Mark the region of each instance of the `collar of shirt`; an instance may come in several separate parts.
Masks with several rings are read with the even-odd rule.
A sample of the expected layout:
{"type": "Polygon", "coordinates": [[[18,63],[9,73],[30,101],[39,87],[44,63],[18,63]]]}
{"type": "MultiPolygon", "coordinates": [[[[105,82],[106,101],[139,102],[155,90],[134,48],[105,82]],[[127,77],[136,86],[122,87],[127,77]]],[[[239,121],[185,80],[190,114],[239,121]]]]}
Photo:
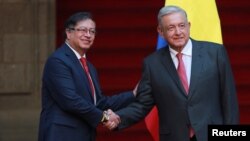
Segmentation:
{"type": "MultiPolygon", "coordinates": [[[[192,55],[192,43],[190,39],[189,39],[187,43],[184,47],[181,52],[184,56],[188,56],[191,57],[192,55]]],[[[169,48],[172,58],[175,57],[176,57],[176,56],[178,52],[173,49],[169,46],[169,48]]]]}
{"type": "Polygon", "coordinates": [[[79,60],[81,57],[82,57],[86,58],[86,54],[82,55],[84,56],[80,56],[80,55],[75,49],[71,47],[67,41],[64,42],[68,45],[68,46],[74,53],[79,60]]]}
{"type": "MultiPolygon", "coordinates": [[[[71,47],[67,41],[64,42],[67,44],[67,45],[74,53],[75,54],[79,61],[80,62],[81,55],[75,50],[71,47]]],[[[94,89],[94,103],[96,106],[96,92],[94,89]]],[[[82,57],[86,58],[86,54],[85,53],[82,57]]],[[[93,83],[93,80],[92,79],[90,75],[91,82],[93,83]]],[[[81,63],[80,63],[81,65],[83,64],[81,63]]],[[[93,84],[93,85],[94,85],[95,84],[93,84]]]]}
{"type": "MultiPolygon", "coordinates": [[[[189,38],[188,42],[181,52],[182,54],[183,52],[183,61],[185,66],[187,78],[188,80],[188,84],[190,84],[191,70],[192,54],[192,43],[190,39],[189,38]]],[[[171,57],[176,68],[178,67],[178,60],[176,56],[176,55],[178,52],[174,50],[170,47],[169,48],[171,56],[171,57]]]]}

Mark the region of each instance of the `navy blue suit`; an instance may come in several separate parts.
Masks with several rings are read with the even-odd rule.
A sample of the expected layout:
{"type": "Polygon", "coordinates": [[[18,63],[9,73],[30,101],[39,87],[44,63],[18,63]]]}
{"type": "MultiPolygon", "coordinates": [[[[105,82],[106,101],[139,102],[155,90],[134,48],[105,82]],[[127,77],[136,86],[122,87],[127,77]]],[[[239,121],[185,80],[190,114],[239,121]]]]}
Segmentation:
{"type": "Polygon", "coordinates": [[[64,43],[60,48],[55,51],[48,59],[45,66],[42,81],[42,110],[40,119],[39,134],[39,141],[95,141],[96,128],[102,117],[103,110],[107,110],[109,108],[115,110],[126,106],[135,99],[131,91],[109,97],[103,96],[99,85],[97,73],[93,65],[88,62],[88,65],[95,88],[97,102],[95,106],[91,93],[91,90],[89,86],[88,79],[79,61],[73,51],[64,43]]]}
{"type": "Polygon", "coordinates": [[[196,137],[198,141],[207,141],[207,124],[239,124],[239,112],[236,92],[234,80],[229,60],[225,48],[221,45],[213,43],[193,40],[191,39],[193,47],[192,52],[191,77],[189,91],[187,96],[178,75],[170,54],[169,48],[163,48],[145,58],[144,62],[142,78],[138,89],[137,100],[126,108],[116,112],[121,118],[122,123],[118,128],[125,128],[137,122],[146,116],[147,114],[154,105],[158,108],[159,122],[159,131],[160,141],[189,141],[188,127],[191,125],[195,131],[196,137]]]}

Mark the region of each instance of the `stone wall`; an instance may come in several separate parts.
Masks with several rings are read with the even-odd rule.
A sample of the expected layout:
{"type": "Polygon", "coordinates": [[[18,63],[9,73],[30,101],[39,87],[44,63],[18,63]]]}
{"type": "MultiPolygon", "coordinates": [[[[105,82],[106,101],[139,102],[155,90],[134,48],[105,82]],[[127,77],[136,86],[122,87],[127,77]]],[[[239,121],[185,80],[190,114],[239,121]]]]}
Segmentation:
{"type": "Polygon", "coordinates": [[[44,63],[49,54],[55,49],[55,0],[0,0],[0,76],[0,141],[32,141],[37,140],[38,121],[40,110],[40,98],[41,76],[44,63]]]}

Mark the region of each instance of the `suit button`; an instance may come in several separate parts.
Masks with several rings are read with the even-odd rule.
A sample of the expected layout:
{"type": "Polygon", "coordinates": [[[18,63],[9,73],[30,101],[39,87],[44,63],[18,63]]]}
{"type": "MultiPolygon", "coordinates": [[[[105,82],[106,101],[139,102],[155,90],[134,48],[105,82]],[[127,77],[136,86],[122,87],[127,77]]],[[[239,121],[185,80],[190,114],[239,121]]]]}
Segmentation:
{"type": "Polygon", "coordinates": [[[193,107],[193,104],[191,103],[189,103],[189,107],[193,107]]]}

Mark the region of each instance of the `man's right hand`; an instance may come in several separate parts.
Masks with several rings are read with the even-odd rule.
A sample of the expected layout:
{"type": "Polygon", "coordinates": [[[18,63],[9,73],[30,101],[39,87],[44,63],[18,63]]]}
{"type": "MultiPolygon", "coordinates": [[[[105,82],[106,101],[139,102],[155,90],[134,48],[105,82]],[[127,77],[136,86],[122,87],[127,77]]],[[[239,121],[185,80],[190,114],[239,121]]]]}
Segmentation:
{"type": "Polygon", "coordinates": [[[120,123],[121,122],[120,117],[116,114],[110,109],[108,109],[107,112],[109,116],[109,120],[108,121],[104,123],[104,126],[110,130],[112,130],[116,128],[120,123]]]}

